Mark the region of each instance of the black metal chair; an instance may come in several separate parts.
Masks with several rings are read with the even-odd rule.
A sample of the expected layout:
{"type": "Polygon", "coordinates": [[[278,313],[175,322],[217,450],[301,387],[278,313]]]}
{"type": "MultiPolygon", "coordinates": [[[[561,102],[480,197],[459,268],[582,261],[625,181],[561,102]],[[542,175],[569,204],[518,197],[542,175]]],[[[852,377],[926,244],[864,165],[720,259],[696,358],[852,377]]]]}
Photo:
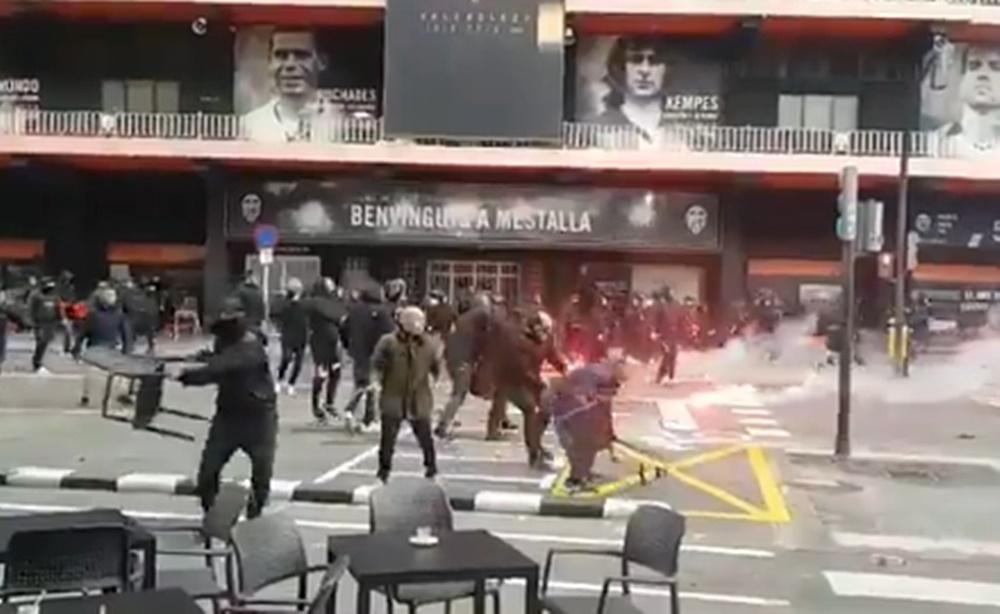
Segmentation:
{"type": "Polygon", "coordinates": [[[10,538],[2,588],[0,594],[5,602],[12,596],[99,591],[128,592],[132,587],[131,560],[129,549],[129,536],[125,525],[112,525],[24,531],[16,533],[10,538]]]}
{"type": "Polygon", "coordinates": [[[190,548],[157,548],[158,555],[194,557],[204,557],[205,565],[199,567],[159,570],[157,574],[157,588],[179,588],[196,600],[211,600],[214,612],[219,610],[219,600],[226,598],[227,590],[219,585],[216,562],[231,555],[228,545],[232,529],[239,519],[248,499],[248,489],[234,483],[224,483],[211,509],[204,515],[201,523],[167,523],[146,527],[157,533],[185,534],[194,539],[190,548]],[[217,547],[216,542],[222,542],[223,547],[217,547]]]}
{"type": "Polygon", "coordinates": [[[677,580],[679,550],[685,530],[685,517],[667,508],[654,506],[641,506],[631,516],[627,525],[623,550],[552,549],[547,554],[542,583],[542,609],[555,614],[642,614],[642,610],[638,609],[631,601],[631,585],[641,585],[665,587],[669,589],[671,613],[678,614],[680,610],[677,580]],[[605,578],[599,597],[548,595],[548,586],[554,558],[558,554],[594,555],[618,558],[621,562],[621,575],[605,578]],[[630,566],[633,562],[660,574],[658,578],[630,576],[630,566]],[[621,586],[623,595],[614,597],[609,593],[613,584],[621,586]]]}
{"type": "MultiPolygon", "coordinates": [[[[371,492],[369,504],[370,532],[393,531],[413,534],[418,527],[430,527],[435,533],[453,530],[453,513],[445,491],[437,484],[427,479],[395,479],[371,492]]],[[[420,606],[444,602],[446,614],[450,613],[452,600],[474,597],[476,585],[472,582],[444,582],[438,583],[405,584],[394,587],[386,594],[387,609],[391,614],[394,600],[408,606],[410,614],[414,614],[420,606]]],[[[492,600],[495,614],[500,614],[500,582],[489,582],[486,591],[492,600]]]]}
{"type": "Polygon", "coordinates": [[[309,566],[303,541],[293,519],[283,514],[271,514],[237,524],[233,529],[229,541],[234,554],[227,559],[228,604],[222,611],[236,613],[289,611],[317,607],[334,609],[336,586],[347,567],[347,559],[339,558],[330,565],[309,566]],[[257,596],[260,591],[293,579],[298,581],[297,597],[293,598],[263,598],[257,596]],[[326,573],[316,598],[308,599],[308,575],[321,571],[326,573]]]}

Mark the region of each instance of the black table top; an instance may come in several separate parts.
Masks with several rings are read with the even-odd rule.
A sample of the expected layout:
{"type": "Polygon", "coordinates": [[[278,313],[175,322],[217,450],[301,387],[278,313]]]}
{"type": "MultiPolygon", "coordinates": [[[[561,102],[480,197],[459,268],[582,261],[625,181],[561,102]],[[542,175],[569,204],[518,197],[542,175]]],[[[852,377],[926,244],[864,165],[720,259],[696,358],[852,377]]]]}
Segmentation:
{"type": "Polygon", "coordinates": [[[515,577],[538,573],[538,564],[513,546],[485,530],[440,532],[438,545],[431,547],[416,547],[409,543],[410,534],[394,532],[328,537],[328,551],[331,557],[347,554],[350,558],[350,571],[357,580],[388,584],[402,581],[417,582],[429,582],[454,579],[458,580],[515,577]]]}
{"type": "Polygon", "coordinates": [[[5,558],[10,538],[16,533],[22,531],[82,527],[103,526],[121,524],[128,528],[132,544],[137,547],[151,543],[155,545],[155,537],[140,524],[116,509],[94,509],[66,512],[42,513],[24,515],[0,516],[0,558],[5,558]]]}
{"type": "MultiPolygon", "coordinates": [[[[179,589],[167,589],[169,590],[97,595],[83,598],[49,599],[41,603],[40,614],[98,614],[101,605],[105,605],[107,614],[204,614],[191,597],[179,589]]],[[[18,608],[11,604],[0,604],[0,614],[16,614],[18,608]]]]}

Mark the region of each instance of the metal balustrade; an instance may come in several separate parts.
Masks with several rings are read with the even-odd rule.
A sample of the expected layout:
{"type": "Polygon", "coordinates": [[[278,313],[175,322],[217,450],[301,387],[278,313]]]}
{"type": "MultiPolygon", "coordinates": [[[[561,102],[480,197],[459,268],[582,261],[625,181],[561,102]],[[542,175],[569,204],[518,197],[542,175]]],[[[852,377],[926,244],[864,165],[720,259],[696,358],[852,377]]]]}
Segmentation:
{"type": "MultiPolygon", "coordinates": [[[[644,134],[633,126],[572,122],[565,122],[562,131],[562,147],[566,149],[615,151],[638,150],[673,152],[731,153],[795,155],[898,157],[902,153],[904,132],[885,130],[864,130],[842,131],[800,128],[701,125],[664,127],[652,135],[644,134]]],[[[57,111],[22,109],[0,110],[0,135],[40,137],[73,137],[220,141],[249,140],[242,116],[227,114],[193,113],[164,114],[150,113],[107,113],[96,111],[57,111]]],[[[339,118],[309,127],[289,140],[312,143],[373,144],[384,141],[382,120],[375,118],[339,118]]],[[[911,153],[913,157],[948,158],[957,156],[954,145],[946,143],[936,132],[916,132],[911,135],[911,153]]],[[[501,142],[488,145],[504,146],[501,142]]]]}

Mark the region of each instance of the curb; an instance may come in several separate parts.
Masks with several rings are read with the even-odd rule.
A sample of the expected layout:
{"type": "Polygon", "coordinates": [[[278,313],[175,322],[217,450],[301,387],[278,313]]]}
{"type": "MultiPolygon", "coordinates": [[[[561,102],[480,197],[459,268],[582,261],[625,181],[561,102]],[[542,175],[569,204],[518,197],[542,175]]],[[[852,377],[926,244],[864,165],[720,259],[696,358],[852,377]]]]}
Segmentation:
{"type": "MultiPolygon", "coordinates": [[[[455,511],[590,519],[627,518],[641,505],[657,505],[670,507],[663,503],[616,498],[576,500],[541,494],[500,491],[480,491],[470,495],[448,495],[451,505],[455,511]]],[[[101,491],[135,494],[159,494],[177,496],[195,496],[195,481],[189,477],[178,474],[153,474],[131,473],[115,477],[85,475],[69,469],[37,467],[19,467],[0,472],[0,487],[14,487],[59,490],[101,491]]],[[[367,506],[370,494],[376,485],[362,485],[350,490],[299,481],[272,480],[271,499],[275,502],[283,501],[304,502],[318,504],[367,506]]]]}

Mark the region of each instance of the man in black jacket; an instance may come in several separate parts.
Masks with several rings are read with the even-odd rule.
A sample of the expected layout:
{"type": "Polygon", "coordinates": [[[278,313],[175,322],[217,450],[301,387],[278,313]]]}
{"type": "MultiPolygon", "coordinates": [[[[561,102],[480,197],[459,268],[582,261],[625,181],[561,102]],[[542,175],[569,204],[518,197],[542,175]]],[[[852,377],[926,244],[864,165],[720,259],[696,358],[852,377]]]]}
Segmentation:
{"type": "Polygon", "coordinates": [[[352,431],[358,429],[358,421],[355,412],[360,399],[365,397],[364,414],[360,421],[367,426],[375,420],[375,403],[374,392],[371,388],[371,359],[375,347],[381,337],[394,330],[393,307],[382,301],[381,289],[374,285],[361,289],[359,300],[350,305],[344,325],[348,353],[351,357],[353,365],[354,390],[345,411],[348,431],[352,431]]]}
{"type": "Polygon", "coordinates": [[[260,515],[268,500],[275,456],[278,421],[274,386],[265,349],[257,336],[247,327],[239,298],[226,300],[211,329],[215,339],[214,350],[202,356],[207,364],[199,368],[184,370],[177,379],[185,386],[217,385],[216,410],[202,454],[197,479],[197,491],[204,511],[211,509],[218,492],[221,471],[236,450],[243,450],[250,458],[252,471],[251,482],[253,495],[248,507],[248,517],[253,518],[260,515]]]}
{"type": "Polygon", "coordinates": [[[301,281],[297,278],[290,278],[286,285],[286,297],[276,318],[279,326],[281,345],[281,357],[278,372],[278,381],[275,388],[276,393],[280,393],[286,373],[291,366],[291,370],[287,382],[286,391],[292,397],[295,393],[295,386],[301,370],[308,336],[308,323],[306,310],[302,298],[304,287],[301,281]]]}
{"type": "Polygon", "coordinates": [[[314,373],[312,385],[311,406],[313,414],[319,424],[325,424],[328,415],[336,416],[334,403],[341,373],[341,327],[346,314],[345,306],[337,295],[335,282],[327,276],[317,280],[312,290],[312,294],[306,302],[305,309],[309,326],[309,343],[314,365],[314,373]],[[325,406],[320,406],[320,399],[325,388],[325,406]]]}
{"type": "Polygon", "coordinates": [[[244,316],[246,326],[260,338],[266,346],[267,340],[262,328],[265,315],[265,305],[263,292],[256,278],[253,273],[248,273],[236,291],[236,296],[240,303],[244,316]]]}
{"type": "MultiPolygon", "coordinates": [[[[132,335],[128,320],[118,304],[117,292],[113,288],[107,287],[97,292],[94,308],[90,311],[77,337],[72,353],[78,359],[83,348],[105,348],[121,350],[125,355],[132,351],[132,335]]],[[[96,367],[90,366],[84,376],[83,391],[80,402],[81,406],[87,406],[90,401],[90,393],[95,384],[104,375],[96,367]]]]}
{"type": "Polygon", "coordinates": [[[35,348],[32,360],[32,366],[35,373],[44,375],[49,373],[43,364],[45,354],[61,325],[61,318],[59,302],[55,281],[51,279],[45,279],[42,283],[40,292],[31,294],[29,309],[32,322],[35,328],[35,348]]]}
{"type": "Polygon", "coordinates": [[[452,331],[446,336],[445,355],[445,363],[452,382],[452,390],[434,432],[437,437],[444,439],[449,437],[452,424],[461,406],[469,394],[475,369],[491,329],[492,315],[492,306],[488,296],[482,293],[470,300],[469,309],[460,315],[455,322],[452,331]]]}

